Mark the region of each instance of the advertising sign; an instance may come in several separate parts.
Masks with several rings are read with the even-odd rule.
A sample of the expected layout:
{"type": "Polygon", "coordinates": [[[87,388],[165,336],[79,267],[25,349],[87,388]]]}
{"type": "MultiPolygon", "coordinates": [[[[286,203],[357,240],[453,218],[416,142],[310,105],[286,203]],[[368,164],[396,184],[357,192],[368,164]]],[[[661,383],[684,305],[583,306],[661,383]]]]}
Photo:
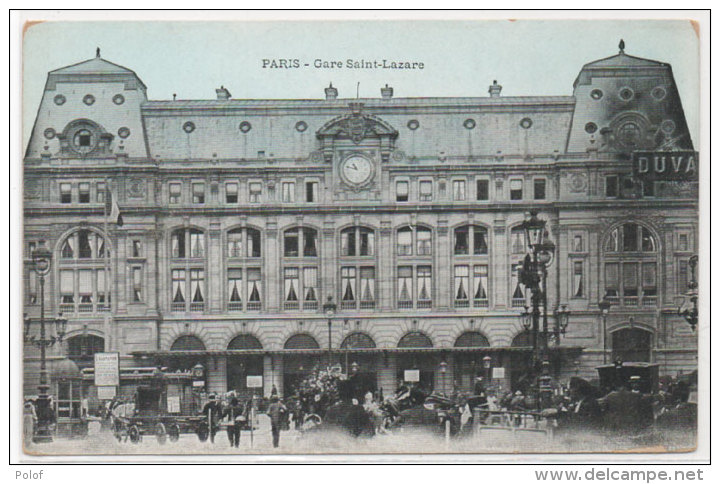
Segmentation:
{"type": "Polygon", "coordinates": [[[167,399],[167,407],[168,413],[179,413],[180,411],[180,397],[176,395],[177,396],[168,396],[167,399]]]}
{"type": "Polygon", "coordinates": [[[411,370],[405,370],[404,373],[404,381],[409,382],[419,382],[420,380],[420,371],[415,369],[411,370]]]}
{"type": "Polygon", "coordinates": [[[262,388],[263,386],[263,377],[261,376],[252,376],[248,375],[246,378],[246,386],[249,388],[262,388]]]}
{"type": "Polygon", "coordinates": [[[112,400],[116,395],[116,386],[97,386],[97,395],[99,400],[112,400]]]}
{"type": "Polygon", "coordinates": [[[670,152],[633,152],[633,174],[637,179],[652,181],[698,181],[698,153],[694,151],[674,151],[670,152]]]}
{"type": "Polygon", "coordinates": [[[94,383],[96,387],[105,386],[117,386],[120,384],[119,371],[119,352],[94,353],[94,383]]]}
{"type": "Polygon", "coordinates": [[[492,370],[492,378],[495,379],[501,379],[505,378],[505,368],[503,367],[494,367],[492,370]]]}

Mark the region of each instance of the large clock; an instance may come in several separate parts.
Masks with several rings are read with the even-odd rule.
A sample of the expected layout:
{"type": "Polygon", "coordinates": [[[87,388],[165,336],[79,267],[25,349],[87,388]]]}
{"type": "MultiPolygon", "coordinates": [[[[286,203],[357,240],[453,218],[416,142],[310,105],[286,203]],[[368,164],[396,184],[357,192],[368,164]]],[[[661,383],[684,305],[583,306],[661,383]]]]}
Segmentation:
{"type": "Polygon", "coordinates": [[[361,186],[367,183],[372,177],[374,173],[374,168],[371,160],[361,155],[350,155],[341,162],[340,169],[342,175],[345,181],[352,185],[361,186]]]}

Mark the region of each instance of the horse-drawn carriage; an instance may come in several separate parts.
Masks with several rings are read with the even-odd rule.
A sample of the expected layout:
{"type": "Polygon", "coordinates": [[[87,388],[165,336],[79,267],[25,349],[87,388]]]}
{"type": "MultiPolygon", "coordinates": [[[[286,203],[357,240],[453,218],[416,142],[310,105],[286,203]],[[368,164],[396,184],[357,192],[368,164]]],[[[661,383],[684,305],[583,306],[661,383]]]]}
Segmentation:
{"type": "Polygon", "coordinates": [[[134,398],[130,401],[117,400],[111,404],[110,412],[113,434],[118,441],[129,441],[133,443],[139,443],[145,435],[154,435],[160,445],[164,444],[168,441],[173,442],[178,441],[181,433],[196,433],[200,441],[207,440],[209,433],[208,419],[203,415],[191,416],[181,416],[170,413],[165,410],[163,404],[166,398],[166,390],[164,386],[156,384],[149,386],[138,386],[135,392],[134,398]]]}

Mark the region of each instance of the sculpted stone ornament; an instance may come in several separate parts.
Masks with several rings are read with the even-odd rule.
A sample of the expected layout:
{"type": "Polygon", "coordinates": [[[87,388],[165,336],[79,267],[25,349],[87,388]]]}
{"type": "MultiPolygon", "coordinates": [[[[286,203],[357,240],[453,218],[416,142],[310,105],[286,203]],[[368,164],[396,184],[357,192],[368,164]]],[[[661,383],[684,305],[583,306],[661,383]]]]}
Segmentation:
{"type": "Polygon", "coordinates": [[[582,173],[576,173],[571,175],[570,179],[569,190],[572,193],[581,193],[586,191],[588,183],[587,182],[587,176],[582,173]]]}
{"type": "Polygon", "coordinates": [[[128,188],[127,192],[129,197],[134,198],[144,198],[146,189],[145,186],[145,180],[136,178],[129,181],[128,188]]]}

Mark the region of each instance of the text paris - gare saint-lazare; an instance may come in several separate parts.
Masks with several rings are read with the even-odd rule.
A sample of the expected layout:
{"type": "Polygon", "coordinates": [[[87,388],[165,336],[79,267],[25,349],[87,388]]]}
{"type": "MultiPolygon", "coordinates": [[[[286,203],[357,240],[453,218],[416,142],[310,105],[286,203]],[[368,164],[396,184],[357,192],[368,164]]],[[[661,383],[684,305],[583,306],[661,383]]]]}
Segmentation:
{"type": "Polygon", "coordinates": [[[299,69],[303,68],[326,69],[390,69],[421,70],[425,68],[425,64],[423,62],[398,59],[381,59],[377,60],[369,59],[356,60],[358,59],[335,60],[315,59],[311,62],[304,62],[303,60],[294,58],[286,59],[262,59],[262,68],[267,69],[299,69]]]}

